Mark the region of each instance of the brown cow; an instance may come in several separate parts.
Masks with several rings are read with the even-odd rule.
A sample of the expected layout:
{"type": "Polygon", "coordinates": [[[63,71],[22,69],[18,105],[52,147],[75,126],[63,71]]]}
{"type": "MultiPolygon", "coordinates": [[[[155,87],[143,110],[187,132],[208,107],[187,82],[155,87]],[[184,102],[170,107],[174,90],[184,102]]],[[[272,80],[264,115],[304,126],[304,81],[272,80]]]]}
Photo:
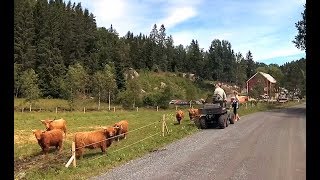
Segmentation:
{"type": "Polygon", "coordinates": [[[176,113],[176,118],[178,122],[179,125],[181,121],[184,117],[184,112],[182,110],[178,110],[176,113]]]}
{"type": "Polygon", "coordinates": [[[116,138],[118,142],[121,139],[126,139],[126,138],[128,131],[128,121],[126,120],[122,120],[114,124],[114,126],[113,126],[116,130],[116,138]]]}
{"type": "Polygon", "coordinates": [[[115,135],[115,128],[110,126],[109,127],[103,128],[98,130],[85,132],[76,132],[75,136],[76,156],[78,158],[82,158],[84,149],[85,148],[91,149],[100,148],[103,153],[106,152],[106,148],[110,146],[111,145],[113,140],[113,136],[115,135]]]}
{"type": "Polygon", "coordinates": [[[33,134],[34,134],[38,142],[38,143],[42,149],[42,151],[46,154],[48,153],[50,146],[55,146],[61,153],[62,148],[63,138],[63,131],[59,129],[54,129],[50,131],[34,130],[33,129],[33,134]]]}
{"type": "Polygon", "coordinates": [[[65,120],[61,118],[62,119],[50,120],[51,119],[41,120],[41,121],[46,127],[47,131],[49,131],[53,129],[61,129],[65,134],[66,137],[66,130],[67,132],[66,126],[66,122],[65,120]]]}
{"type": "Polygon", "coordinates": [[[199,109],[196,109],[192,108],[188,110],[189,114],[190,120],[192,120],[198,116],[199,116],[199,109]]]}

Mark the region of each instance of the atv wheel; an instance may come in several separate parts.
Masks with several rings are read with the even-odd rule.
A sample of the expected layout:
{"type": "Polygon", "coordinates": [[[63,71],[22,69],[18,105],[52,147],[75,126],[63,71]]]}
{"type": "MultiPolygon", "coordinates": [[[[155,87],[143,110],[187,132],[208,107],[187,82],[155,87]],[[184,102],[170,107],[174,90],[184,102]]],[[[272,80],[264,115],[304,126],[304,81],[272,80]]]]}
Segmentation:
{"type": "Polygon", "coordinates": [[[206,118],[205,117],[201,117],[199,120],[200,125],[201,129],[207,129],[208,127],[206,122],[206,118]]]}
{"type": "Polygon", "coordinates": [[[223,129],[227,126],[226,123],[227,123],[226,116],[224,115],[220,115],[218,119],[218,122],[221,129],[223,129]]]}

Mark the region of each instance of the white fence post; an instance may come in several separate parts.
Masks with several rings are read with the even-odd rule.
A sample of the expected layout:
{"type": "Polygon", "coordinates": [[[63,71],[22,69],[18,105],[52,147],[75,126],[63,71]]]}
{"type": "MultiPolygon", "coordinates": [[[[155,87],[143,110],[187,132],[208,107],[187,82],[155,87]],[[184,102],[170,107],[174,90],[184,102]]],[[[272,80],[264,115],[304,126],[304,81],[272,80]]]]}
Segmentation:
{"type": "Polygon", "coordinates": [[[71,163],[72,161],[73,163],[73,167],[76,167],[76,162],[75,147],[75,142],[72,142],[72,156],[71,157],[65,166],[67,169],[71,163]]]}

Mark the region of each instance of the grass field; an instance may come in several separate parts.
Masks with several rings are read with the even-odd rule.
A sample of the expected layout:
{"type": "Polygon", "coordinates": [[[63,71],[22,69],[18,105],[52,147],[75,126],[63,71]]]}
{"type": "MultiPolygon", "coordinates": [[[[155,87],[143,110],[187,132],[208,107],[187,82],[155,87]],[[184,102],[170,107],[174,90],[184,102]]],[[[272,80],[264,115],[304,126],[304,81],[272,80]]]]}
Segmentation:
{"type": "MultiPolygon", "coordinates": [[[[165,145],[199,131],[189,119],[186,106],[184,110],[186,116],[180,125],[175,125],[176,121],[174,116],[175,112],[175,108],[171,106],[171,109],[157,111],[154,109],[139,109],[139,111],[119,111],[113,112],[105,111],[89,112],[83,113],[82,111],[64,112],[14,112],[14,163],[15,179],[87,179],[87,178],[109,170],[113,167],[117,166],[150,152],[160,150],[165,145]],[[102,154],[100,149],[91,150],[86,148],[83,159],[77,161],[77,167],[73,169],[72,165],[68,168],[63,167],[71,156],[71,144],[74,137],[74,133],[81,131],[87,131],[96,129],[102,126],[113,125],[114,123],[124,119],[128,120],[129,124],[129,133],[127,139],[115,142],[108,148],[106,154],[102,154]],[[47,118],[64,118],[67,122],[67,134],[62,153],[58,154],[53,148],[47,156],[41,155],[41,149],[32,133],[33,129],[44,129],[44,125],[39,120],[47,118]],[[163,137],[161,133],[161,121],[164,114],[166,115],[166,120],[168,128],[170,132],[163,137]]],[[[262,104],[252,107],[249,104],[247,109],[243,105],[239,110],[240,116],[259,111],[275,108],[280,108],[297,104],[297,102],[290,102],[281,105],[275,104],[262,104]]]]}

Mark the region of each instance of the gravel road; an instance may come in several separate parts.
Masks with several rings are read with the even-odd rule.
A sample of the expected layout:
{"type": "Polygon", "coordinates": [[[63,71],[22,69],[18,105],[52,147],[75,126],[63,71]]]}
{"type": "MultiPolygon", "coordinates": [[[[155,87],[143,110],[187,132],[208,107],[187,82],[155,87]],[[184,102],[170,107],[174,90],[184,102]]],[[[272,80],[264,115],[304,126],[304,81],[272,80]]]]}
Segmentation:
{"type": "Polygon", "coordinates": [[[97,180],[103,180],[110,179],[118,180],[122,179],[129,180],[173,180],[180,179],[186,180],[191,179],[204,180],[208,179],[213,180],[227,179],[234,180],[306,180],[306,105],[302,104],[289,108],[255,113],[250,115],[242,116],[240,121],[230,125],[225,129],[206,129],[169,145],[164,148],[138,159],[131,161],[124,165],[113,169],[105,174],[91,178],[97,180]]]}

